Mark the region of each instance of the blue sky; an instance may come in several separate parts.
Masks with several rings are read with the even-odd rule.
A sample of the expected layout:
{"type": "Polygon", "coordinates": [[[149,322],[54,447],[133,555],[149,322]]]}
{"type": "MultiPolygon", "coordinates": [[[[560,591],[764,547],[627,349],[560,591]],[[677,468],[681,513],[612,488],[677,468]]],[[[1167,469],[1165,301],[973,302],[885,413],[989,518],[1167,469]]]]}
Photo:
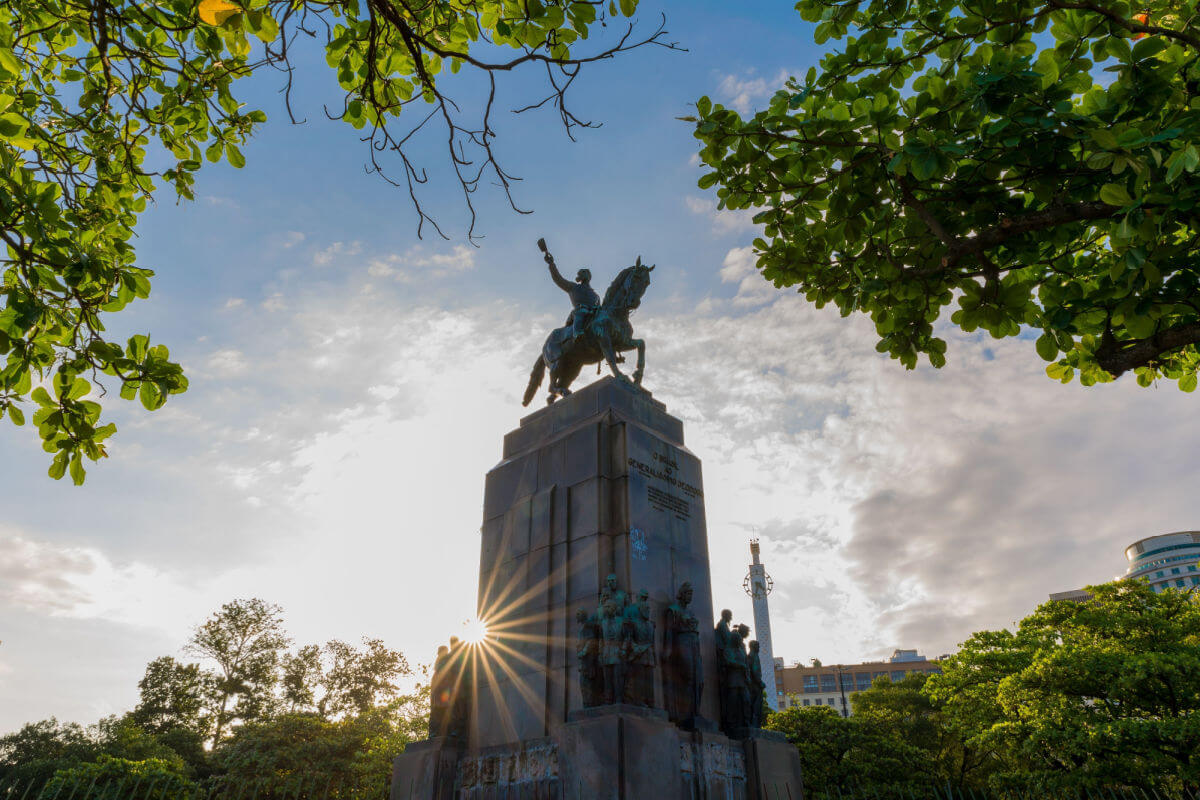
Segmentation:
{"type": "MultiPolygon", "coordinates": [[[[145,662],[180,650],[192,626],[233,597],[260,596],[283,605],[297,643],[375,635],[421,662],[474,611],[483,474],[499,460],[501,436],[525,414],[518,401],[542,337],[569,309],[549,280],[534,243],[544,235],[565,271],[588,265],[601,285],[639,254],[659,268],[634,325],[648,343],[647,387],[685,422],[690,447],[704,462],[715,602],[751,619],[741,585],[754,535],[777,585],[771,599],[777,656],[830,663],[883,656],[899,646],[944,653],[976,629],[1010,624],[1054,592],[1120,573],[1123,546],[1144,536],[1195,526],[1195,399],[1168,388],[1061,386],[1046,379],[1029,340],[988,341],[948,331],[950,366],[909,372],[875,353],[871,325],[811,308],[793,293],[775,290],[752,273],[754,228],[745,215],[715,212],[714,194],[696,189],[695,141],[682,117],[702,93],[746,111],[762,104],[787,73],[801,73],[820,59],[808,26],[785,4],[642,2],[640,27],[654,27],[660,10],[685,53],[647,48],[589,68],[574,87],[575,111],[604,125],[568,141],[552,112],[497,113],[498,147],[529,216],[514,214],[496,189],[476,194],[481,247],[466,244],[464,214],[437,135],[422,141],[417,154],[435,176],[425,201],[452,238],[415,237],[416,218],[406,194],[365,173],[357,131],[325,119],[320,106],[339,99],[319,51],[303,55],[295,105],[307,124],[287,125],[274,75],[240,88],[271,120],[245,148],[246,169],[206,166],[191,204],[162,195],[140,224],[139,262],[158,271],[152,296],[111,321],[117,337],[147,331],[184,362],[193,388],[154,414],[110,396],[106,409],[120,427],[107,462],[93,467],[84,488],[47,479],[45,458],[30,430],[0,426],[0,480],[7,503],[0,527],[0,732],[49,715],[85,722],[132,707],[145,662]]],[[[541,80],[531,71],[503,84],[503,109],[540,99],[541,80]]]]}

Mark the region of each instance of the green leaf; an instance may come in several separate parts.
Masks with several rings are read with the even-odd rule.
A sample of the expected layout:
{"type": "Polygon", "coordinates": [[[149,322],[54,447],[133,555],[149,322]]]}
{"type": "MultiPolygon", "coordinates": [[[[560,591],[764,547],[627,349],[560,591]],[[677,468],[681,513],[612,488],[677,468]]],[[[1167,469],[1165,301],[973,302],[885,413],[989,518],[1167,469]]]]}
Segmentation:
{"type": "Polygon", "coordinates": [[[1044,361],[1054,361],[1057,357],[1059,352],[1058,345],[1054,337],[1048,334],[1044,334],[1037,339],[1035,347],[1038,354],[1044,361]]]}
{"type": "Polygon", "coordinates": [[[148,381],[143,381],[139,390],[138,395],[143,407],[149,410],[154,410],[160,407],[165,401],[165,396],[162,395],[156,385],[148,381]]]}
{"type": "Polygon", "coordinates": [[[10,418],[15,425],[22,426],[25,424],[25,417],[21,408],[20,408],[14,404],[13,405],[9,405],[7,411],[10,418]]]}
{"type": "Polygon", "coordinates": [[[1133,200],[1124,186],[1118,184],[1110,183],[1104,185],[1100,191],[1100,199],[1104,202],[1110,205],[1123,207],[1132,204],[1133,200]]]}
{"type": "Polygon", "coordinates": [[[10,80],[18,78],[23,71],[21,63],[9,48],[4,46],[0,46],[0,74],[5,78],[10,80]]]}
{"type": "Polygon", "coordinates": [[[1197,386],[1197,375],[1194,371],[1181,377],[1178,382],[1179,389],[1185,392],[1193,392],[1197,386]]]}
{"type": "Polygon", "coordinates": [[[67,398],[72,400],[80,398],[88,394],[91,388],[89,382],[82,378],[77,377],[74,380],[66,396],[67,398]]]}
{"type": "Polygon", "coordinates": [[[1132,61],[1139,62],[1151,58],[1166,49],[1168,45],[1161,37],[1154,36],[1144,38],[1137,42],[1132,49],[1132,61]]]}
{"type": "Polygon", "coordinates": [[[229,163],[236,168],[243,168],[245,165],[245,159],[239,148],[231,143],[225,144],[226,155],[229,163]]]}
{"type": "Polygon", "coordinates": [[[54,458],[48,470],[48,476],[58,481],[65,475],[67,467],[67,455],[65,451],[62,451],[54,458]]]}
{"type": "Polygon", "coordinates": [[[69,468],[71,477],[73,481],[74,485],[78,486],[84,483],[86,473],[82,463],[82,456],[77,452],[71,459],[69,468]]]}

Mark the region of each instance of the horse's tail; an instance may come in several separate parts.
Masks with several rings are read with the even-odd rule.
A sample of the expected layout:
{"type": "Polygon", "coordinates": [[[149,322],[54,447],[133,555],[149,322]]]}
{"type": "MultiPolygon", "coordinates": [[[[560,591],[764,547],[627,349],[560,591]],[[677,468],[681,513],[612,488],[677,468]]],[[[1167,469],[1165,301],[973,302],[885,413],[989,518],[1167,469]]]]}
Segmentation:
{"type": "Polygon", "coordinates": [[[541,383],[543,379],[546,367],[545,360],[540,354],[530,374],[530,379],[525,392],[522,403],[523,406],[528,406],[541,383]]]}

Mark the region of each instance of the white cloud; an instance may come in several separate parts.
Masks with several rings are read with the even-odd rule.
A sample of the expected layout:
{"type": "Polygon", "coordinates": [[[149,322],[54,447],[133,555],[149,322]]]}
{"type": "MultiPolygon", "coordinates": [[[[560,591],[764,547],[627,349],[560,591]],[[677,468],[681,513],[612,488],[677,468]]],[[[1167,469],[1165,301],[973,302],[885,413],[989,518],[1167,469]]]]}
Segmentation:
{"type": "Polygon", "coordinates": [[[248,365],[242,352],[235,349],[221,349],[211,354],[205,363],[208,372],[220,377],[232,377],[240,375],[246,372],[248,365]]]}
{"type": "Polygon", "coordinates": [[[755,306],[778,298],[779,292],[774,286],[761,277],[756,268],[756,257],[751,246],[730,249],[724,258],[722,267],[719,273],[722,282],[738,284],[734,300],[735,306],[744,307],[755,306]]]}
{"type": "Polygon", "coordinates": [[[288,249],[293,247],[305,241],[306,236],[303,232],[297,231],[286,231],[281,238],[281,247],[288,249]]]}
{"type": "Polygon", "coordinates": [[[685,203],[691,213],[701,216],[710,216],[714,231],[720,234],[730,234],[756,230],[759,226],[753,222],[753,217],[756,212],[751,210],[736,210],[718,209],[716,201],[710,199],[689,195],[684,198],[685,203]]]}
{"type": "Polygon", "coordinates": [[[362,252],[361,242],[357,241],[348,242],[336,241],[329,246],[314,253],[312,259],[314,266],[327,266],[336,260],[340,261],[346,258],[351,258],[358,255],[362,252]]]}
{"type": "Polygon", "coordinates": [[[769,97],[783,86],[789,74],[786,70],[780,70],[772,79],[759,75],[752,69],[739,74],[725,74],[720,79],[717,90],[718,97],[728,106],[745,115],[751,113],[759,102],[769,97]]]}
{"type": "Polygon", "coordinates": [[[402,254],[393,254],[372,258],[368,265],[368,276],[379,278],[390,278],[403,283],[451,277],[456,274],[471,270],[475,267],[476,249],[465,245],[455,245],[450,252],[430,252],[421,245],[416,245],[402,254]]]}
{"type": "Polygon", "coordinates": [[[129,625],[146,626],[177,632],[187,621],[188,601],[178,579],[142,562],[117,563],[96,547],[53,545],[9,530],[0,532],[0,608],[33,610],[57,617],[81,619],[113,619],[129,625]]]}
{"type": "Polygon", "coordinates": [[[244,306],[245,302],[244,298],[236,297],[232,297],[227,299],[223,306],[223,309],[228,310],[232,310],[240,308],[244,306]]]}

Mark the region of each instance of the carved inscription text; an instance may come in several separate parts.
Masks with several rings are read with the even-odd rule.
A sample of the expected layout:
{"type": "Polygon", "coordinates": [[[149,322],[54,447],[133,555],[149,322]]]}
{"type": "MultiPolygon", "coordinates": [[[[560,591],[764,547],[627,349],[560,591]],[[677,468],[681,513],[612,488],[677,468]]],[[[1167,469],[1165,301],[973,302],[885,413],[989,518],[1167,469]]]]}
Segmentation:
{"type": "Polygon", "coordinates": [[[683,521],[690,519],[690,501],[702,499],[703,495],[700,489],[680,479],[677,474],[679,469],[677,461],[669,455],[654,453],[652,465],[633,458],[628,459],[629,468],[648,480],[660,481],[681,492],[684,498],[664,488],[647,484],[647,499],[652,508],[671,514],[683,521]]]}

